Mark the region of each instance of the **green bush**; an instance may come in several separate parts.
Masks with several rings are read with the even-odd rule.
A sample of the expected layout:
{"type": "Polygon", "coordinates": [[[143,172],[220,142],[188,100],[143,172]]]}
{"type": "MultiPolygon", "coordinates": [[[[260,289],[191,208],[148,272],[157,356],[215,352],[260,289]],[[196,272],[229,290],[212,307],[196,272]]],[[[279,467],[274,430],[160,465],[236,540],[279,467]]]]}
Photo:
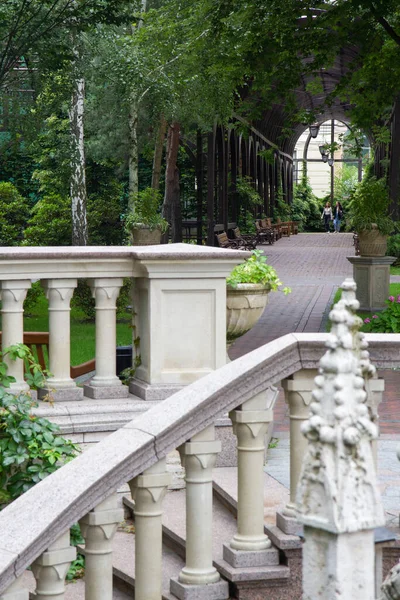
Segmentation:
{"type": "Polygon", "coordinates": [[[400,333],[400,294],[396,298],[390,295],[386,302],[387,308],[382,311],[377,315],[375,314],[364,319],[363,331],[371,333],[400,333]]]}
{"type": "Polygon", "coordinates": [[[321,211],[322,213],[321,201],[313,194],[311,186],[307,177],[303,176],[302,180],[299,185],[294,186],[294,193],[292,207],[292,220],[299,221],[299,231],[321,231],[321,211]]]}
{"type": "Polygon", "coordinates": [[[0,246],[15,246],[20,244],[23,238],[24,230],[27,225],[29,217],[29,204],[27,200],[22,197],[14,185],[8,182],[0,182],[0,246]]]}
{"type": "Polygon", "coordinates": [[[32,215],[24,234],[24,245],[33,246],[58,246],[71,245],[72,234],[71,213],[71,209],[70,200],[57,194],[49,194],[40,199],[34,207],[32,211],[32,215]]]}
{"type": "Polygon", "coordinates": [[[44,296],[44,291],[41,285],[40,281],[35,281],[32,285],[30,289],[28,290],[25,301],[23,306],[24,310],[24,316],[26,317],[30,315],[33,311],[39,299],[44,296]]]}
{"type": "Polygon", "coordinates": [[[397,259],[394,264],[397,265],[400,263],[400,234],[395,234],[393,235],[388,237],[387,251],[386,254],[388,256],[393,256],[397,258],[397,259]]]}
{"type": "MultiPolygon", "coordinates": [[[[7,365],[1,361],[0,368],[0,508],[15,499],[76,455],[78,447],[70,441],[58,435],[59,427],[46,419],[32,414],[32,410],[37,404],[28,393],[21,393],[17,395],[9,393],[8,389],[15,378],[7,375],[7,365]]],[[[29,383],[43,384],[44,376],[40,366],[36,364],[29,349],[21,343],[5,350],[4,354],[8,354],[11,359],[21,358],[28,360],[31,369],[26,374],[26,378],[29,383]]]]}

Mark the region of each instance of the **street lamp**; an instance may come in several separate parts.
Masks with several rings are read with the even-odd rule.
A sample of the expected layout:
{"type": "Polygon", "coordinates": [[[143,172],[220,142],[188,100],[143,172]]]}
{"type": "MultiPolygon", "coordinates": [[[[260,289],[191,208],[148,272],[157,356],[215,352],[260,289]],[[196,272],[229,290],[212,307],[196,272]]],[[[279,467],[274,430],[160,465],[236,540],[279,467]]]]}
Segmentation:
{"type": "Polygon", "coordinates": [[[320,126],[317,124],[311,124],[309,128],[310,134],[312,138],[316,138],[318,135],[320,126]]]}

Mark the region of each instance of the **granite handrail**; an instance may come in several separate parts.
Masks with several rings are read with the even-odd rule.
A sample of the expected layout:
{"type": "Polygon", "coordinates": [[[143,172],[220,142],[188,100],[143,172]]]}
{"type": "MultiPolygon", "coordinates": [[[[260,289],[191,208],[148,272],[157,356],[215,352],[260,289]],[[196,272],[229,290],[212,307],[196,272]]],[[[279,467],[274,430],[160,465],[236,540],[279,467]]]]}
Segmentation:
{"type": "MultiPolygon", "coordinates": [[[[202,431],[225,413],[239,406],[259,393],[302,369],[316,368],[321,357],[329,334],[289,334],[269,343],[222,367],[180,391],[132,421],[42,481],[3,510],[0,514],[0,592],[4,591],[26,568],[68,528],[106,498],[121,485],[143,472],[187,440],[202,431]]],[[[367,338],[372,362],[379,368],[400,367],[400,336],[396,334],[371,334],[367,338]]]]}

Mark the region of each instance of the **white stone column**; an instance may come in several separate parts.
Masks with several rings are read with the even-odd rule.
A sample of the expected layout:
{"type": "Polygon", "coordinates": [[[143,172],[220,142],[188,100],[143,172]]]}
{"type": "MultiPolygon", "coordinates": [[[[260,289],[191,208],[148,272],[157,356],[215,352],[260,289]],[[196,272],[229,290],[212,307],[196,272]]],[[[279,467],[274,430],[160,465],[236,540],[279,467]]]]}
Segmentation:
{"type": "Polygon", "coordinates": [[[63,600],[65,589],[65,578],[71,563],[76,557],[76,548],[70,545],[70,535],[68,530],[40,556],[35,561],[32,565],[32,571],[36,581],[35,600],[63,600]]]}
{"type": "Polygon", "coordinates": [[[310,407],[310,419],[303,424],[302,430],[309,443],[298,487],[296,502],[299,521],[304,525],[303,566],[303,600],[335,600],[339,598],[355,600],[375,600],[374,528],[384,525],[385,519],[372,457],[371,442],[377,435],[377,428],[370,418],[366,400],[364,377],[373,376],[375,371],[369,360],[365,339],[358,331],[363,321],[354,315],[360,304],[355,297],[355,282],[347,279],[342,285],[342,297],[330,313],[332,328],[327,344],[327,351],[321,360],[310,407]]]}
{"type": "Polygon", "coordinates": [[[116,374],[116,302],[123,283],[123,278],[97,278],[89,281],[96,304],[96,373],[88,385],[83,386],[85,395],[91,398],[120,398],[128,396],[128,387],[124,386],[116,374]]]}
{"type": "Polygon", "coordinates": [[[135,502],[135,600],[161,600],[162,596],[162,502],[171,479],[170,475],[166,471],[166,462],[165,458],[160,461],[129,482],[132,495],[135,502]]]}
{"type": "Polygon", "coordinates": [[[224,600],[229,598],[228,583],[220,580],[220,575],[213,565],[212,548],[213,537],[212,532],[212,513],[213,509],[212,472],[217,456],[221,449],[221,442],[215,440],[214,426],[210,426],[179,448],[182,460],[182,464],[186,470],[186,564],[181,572],[178,579],[171,579],[171,592],[181,600],[199,599],[202,591],[200,586],[207,586],[202,589],[207,598],[211,597],[215,600],[224,600]]]}
{"type": "Polygon", "coordinates": [[[22,576],[19,576],[0,596],[0,600],[29,600],[29,589],[25,588],[22,582],[22,576]]]}
{"type": "Polygon", "coordinates": [[[76,400],[83,398],[83,390],[77,387],[75,382],[70,376],[70,302],[77,283],[77,279],[49,279],[42,282],[49,304],[49,370],[51,375],[47,380],[46,388],[38,390],[38,397],[42,398],[50,393],[55,401],[76,400]]]}
{"type": "Polygon", "coordinates": [[[272,408],[266,406],[267,398],[275,396],[265,393],[261,393],[242,405],[239,410],[235,410],[230,413],[234,432],[237,437],[238,463],[238,498],[237,531],[229,545],[223,545],[223,557],[232,567],[264,566],[270,564],[270,554],[271,542],[264,532],[264,461],[265,449],[264,438],[269,424],[273,418],[272,408]]]}
{"type": "Polygon", "coordinates": [[[119,523],[124,519],[123,509],[118,508],[117,495],[113,495],[101,503],[80,520],[80,528],[85,541],[85,600],[112,600],[113,594],[113,574],[112,551],[112,542],[119,523]]]}
{"type": "MultiPolygon", "coordinates": [[[[383,394],[385,387],[384,379],[376,377],[366,380],[366,386],[367,398],[366,403],[369,409],[372,422],[378,427],[378,438],[379,436],[379,406],[383,399],[383,394]]],[[[377,469],[378,456],[377,439],[373,439],[371,442],[373,455],[374,459],[375,469],[377,469]]]]}
{"type": "Polygon", "coordinates": [[[291,535],[295,535],[299,533],[300,526],[297,520],[296,505],[295,501],[297,487],[300,476],[303,461],[307,448],[308,444],[306,439],[301,432],[301,426],[309,417],[309,408],[312,397],[312,392],[314,385],[314,379],[317,374],[317,369],[311,369],[309,370],[303,369],[281,382],[285,393],[285,400],[289,407],[290,429],[290,500],[282,512],[277,512],[277,526],[285,533],[291,535]]]}
{"type": "MultiPolygon", "coordinates": [[[[23,304],[28,290],[31,286],[31,280],[18,280],[14,281],[1,281],[2,317],[2,350],[16,343],[23,343],[23,304]]],[[[10,391],[17,394],[23,391],[28,391],[29,387],[24,380],[24,363],[22,359],[12,360],[5,355],[4,360],[8,367],[7,374],[15,378],[15,382],[11,384],[10,391]]]]}

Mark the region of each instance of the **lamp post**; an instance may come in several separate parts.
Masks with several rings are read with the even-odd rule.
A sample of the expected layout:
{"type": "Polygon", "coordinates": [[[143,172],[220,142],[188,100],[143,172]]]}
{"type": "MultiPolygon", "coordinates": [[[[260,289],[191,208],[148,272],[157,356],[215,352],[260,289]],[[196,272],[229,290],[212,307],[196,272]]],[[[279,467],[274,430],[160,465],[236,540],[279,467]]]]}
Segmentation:
{"type": "Polygon", "coordinates": [[[312,138],[316,138],[318,135],[320,126],[318,125],[320,124],[311,124],[309,128],[310,134],[312,138]]]}

